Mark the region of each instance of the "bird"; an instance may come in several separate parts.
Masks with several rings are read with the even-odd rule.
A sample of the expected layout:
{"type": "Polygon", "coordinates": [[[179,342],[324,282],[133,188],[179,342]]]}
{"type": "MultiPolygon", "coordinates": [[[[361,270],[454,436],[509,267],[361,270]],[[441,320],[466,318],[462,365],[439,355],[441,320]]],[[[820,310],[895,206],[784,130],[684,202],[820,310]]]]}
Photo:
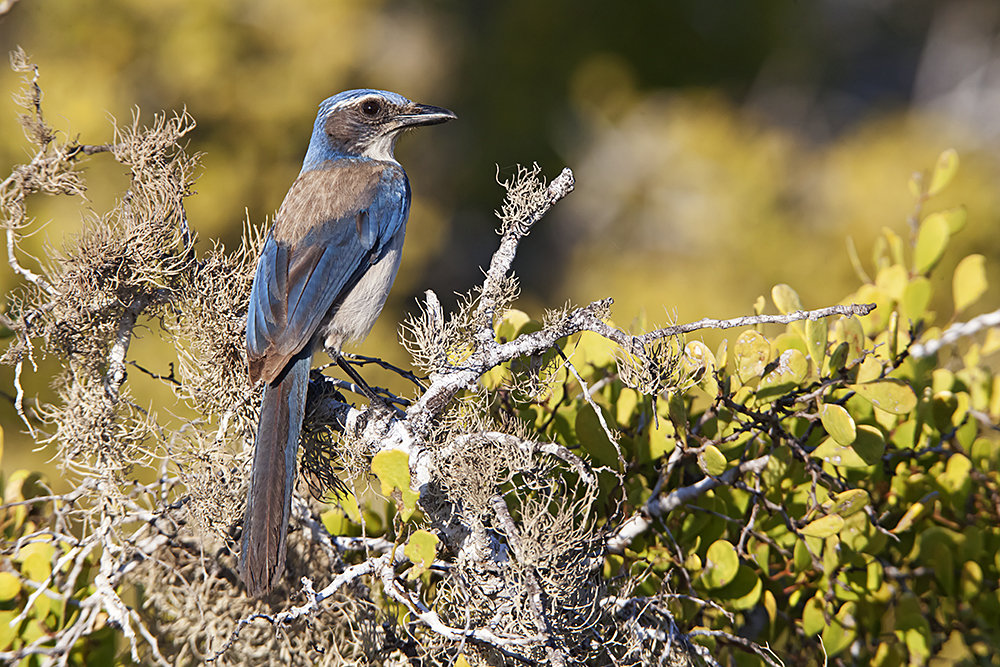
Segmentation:
{"type": "Polygon", "coordinates": [[[246,328],[248,373],[251,384],[264,383],[242,533],[239,573],[249,595],[262,596],[280,582],[285,566],[285,549],[299,437],[304,414],[313,352],[321,345],[354,378],[359,377],[340,355],[344,342],[366,338],[380,313],[399,267],[411,197],[408,177],[394,155],[396,140],[406,129],[448,122],[457,116],[446,108],[412,102],[396,92],[360,88],[339,93],[321,102],[301,169],[280,206],[259,256],[249,299],[246,328]]]}

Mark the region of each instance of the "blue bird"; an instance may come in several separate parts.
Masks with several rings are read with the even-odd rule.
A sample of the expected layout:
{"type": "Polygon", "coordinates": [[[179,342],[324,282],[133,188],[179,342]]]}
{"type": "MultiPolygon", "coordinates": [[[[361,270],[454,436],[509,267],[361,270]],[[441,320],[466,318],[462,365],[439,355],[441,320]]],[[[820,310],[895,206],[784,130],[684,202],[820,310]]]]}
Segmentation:
{"type": "Polygon", "coordinates": [[[245,516],[240,561],[241,577],[250,595],[266,594],[280,579],[285,565],[285,545],[300,433],[314,348],[321,344],[349,372],[354,373],[339,355],[344,342],[366,337],[382,309],[399,266],[411,196],[408,178],[393,154],[397,138],[407,128],[442,123],[457,117],[448,109],[415,103],[393,92],[365,89],[342,92],[321,102],[301,171],[282,202],[257,264],[247,315],[246,342],[250,381],[265,381],[245,516]]]}

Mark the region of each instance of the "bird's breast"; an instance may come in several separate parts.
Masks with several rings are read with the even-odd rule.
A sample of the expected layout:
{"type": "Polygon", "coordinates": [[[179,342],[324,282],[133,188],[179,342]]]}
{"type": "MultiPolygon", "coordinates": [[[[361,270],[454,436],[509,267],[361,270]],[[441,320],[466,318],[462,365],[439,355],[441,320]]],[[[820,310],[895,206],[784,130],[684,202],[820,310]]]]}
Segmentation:
{"type": "Polygon", "coordinates": [[[405,232],[405,225],[392,238],[380,258],[368,267],[354,286],[337,302],[330,309],[323,332],[325,346],[339,351],[344,343],[350,340],[359,340],[365,338],[371,330],[383,307],[396,275],[400,263],[405,232]]]}

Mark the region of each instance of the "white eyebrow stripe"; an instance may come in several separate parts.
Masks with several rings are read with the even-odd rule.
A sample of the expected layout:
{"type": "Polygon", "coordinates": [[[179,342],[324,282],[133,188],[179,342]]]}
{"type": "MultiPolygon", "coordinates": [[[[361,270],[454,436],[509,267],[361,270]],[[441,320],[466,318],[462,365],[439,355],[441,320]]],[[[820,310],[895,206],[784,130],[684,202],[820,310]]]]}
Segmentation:
{"type": "Polygon", "coordinates": [[[376,94],[369,94],[358,97],[354,97],[339,101],[338,103],[326,111],[326,117],[345,108],[355,106],[367,100],[374,99],[384,103],[385,99],[381,96],[376,94]]]}

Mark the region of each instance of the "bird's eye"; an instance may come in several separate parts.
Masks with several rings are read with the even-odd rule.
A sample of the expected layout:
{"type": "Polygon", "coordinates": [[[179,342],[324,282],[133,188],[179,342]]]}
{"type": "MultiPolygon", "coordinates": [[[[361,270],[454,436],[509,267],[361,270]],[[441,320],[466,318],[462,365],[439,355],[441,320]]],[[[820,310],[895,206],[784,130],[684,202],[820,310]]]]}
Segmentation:
{"type": "Polygon", "coordinates": [[[378,115],[382,108],[380,102],[375,99],[368,99],[361,104],[361,109],[364,114],[369,117],[374,117],[378,115]]]}

